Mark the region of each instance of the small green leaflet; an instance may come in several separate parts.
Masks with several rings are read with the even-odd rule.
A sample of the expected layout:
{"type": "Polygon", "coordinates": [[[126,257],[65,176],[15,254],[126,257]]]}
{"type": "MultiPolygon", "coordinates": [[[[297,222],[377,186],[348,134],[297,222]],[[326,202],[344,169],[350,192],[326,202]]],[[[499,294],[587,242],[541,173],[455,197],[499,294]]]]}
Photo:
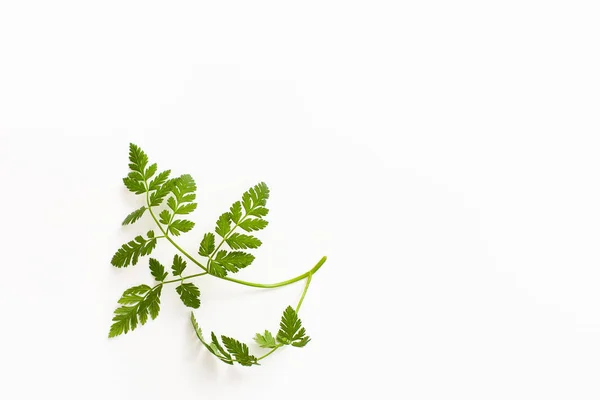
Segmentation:
{"type": "Polygon", "coordinates": [[[179,204],[180,203],[187,202],[191,202],[195,200],[196,196],[194,192],[197,190],[196,185],[193,179],[190,174],[186,174],[179,177],[178,181],[174,189],[173,188],[173,193],[179,204]]]}
{"type": "Polygon", "coordinates": [[[215,231],[219,236],[224,237],[230,232],[231,228],[231,216],[229,212],[226,212],[221,215],[217,221],[215,231]]]}
{"type": "Polygon", "coordinates": [[[194,211],[197,207],[197,203],[190,203],[186,204],[183,204],[178,207],[175,213],[175,214],[184,215],[189,214],[194,211]]]}
{"type": "Polygon", "coordinates": [[[172,211],[176,211],[177,209],[177,200],[173,197],[169,197],[167,201],[167,205],[172,211]]]}
{"type": "Polygon", "coordinates": [[[169,274],[165,271],[165,267],[157,260],[153,258],[149,258],[149,267],[152,275],[155,279],[157,281],[162,282],[168,275],[169,274]]]}
{"type": "Polygon", "coordinates": [[[176,236],[178,236],[182,233],[184,233],[190,231],[195,225],[195,223],[191,221],[187,220],[175,220],[173,221],[172,221],[168,228],[169,232],[176,236]]]}
{"type": "Polygon", "coordinates": [[[225,276],[229,272],[236,273],[242,268],[249,266],[253,261],[255,257],[252,255],[244,252],[238,251],[227,252],[226,250],[220,250],[210,264],[210,273],[221,277],[225,276]]]}
{"type": "Polygon", "coordinates": [[[209,344],[204,338],[201,330],[192,312],[191,318],[192,324],[198,338],[208,351],[226,364],[232,365],[234,364],[234,360],[240,364],[246,366],[259,365],[257,358],[249,353],[249,350],[247,345],[227,336],[221,336],[221,339],[227,351],[223,348],[214,332],[211,333],[211,341],[209,344]]]}
{"type": "Polygon", "coordinates": [[[144,178],[146,181],[152,177],[156,173],[157,169],[157,164],[155,163],[146,169],[146,170],[144,174],[144,178]]]}
{"type": "Polygon", "coordinates": [[[198,338],[201,342],[207,349],[211,353],[226,364],[232,365],[234,364],[231,356],[219,345],[215,335],[212,333],[211,337],[213,341],[209,344],[203,337],[202,331],[197,322],[193,313],[191,313],[191,320],[195,331],[198,338]]]}
{"type": "Polygon", "coordinates": [[[302,327],[301,321],[298,317],[296,312],[290,305],[284,310],[280,324],[280,329],[277,335],[277,341],[283,344],[290,344],[296,347],[303,347],[311,340],[306,334],[305,328],[302,327]]]}
{"type": "Polygon", "coordinates": [[[245,249],[249,248],[254,249],[259,247],[263,243],[254,236],[236,233],[232,233],[226,240],[226,241],[230,248],[235,249],[245,249]]]}
{"type": "Polygon", "coordinates": [[[119,304],[129,305],[130,304],[136,304],[143,300],[145,296],[141,296],[152,290],[148,285],[143,284],[141,285],[135,286],[125,290],[121,297],[118,301],[119,304]]]}
{"type": "Polygon", "coordinates": [[[223,356],[223,358],[228,359],[226,360],[231,360],[233,365],[233,361],[231,356],[221,345],[217,337],[214,332],[211,332],[211,342],[210,347],[223,356]]]}
{"type": "Polygon", "coordinates": [[[248,232],[261,230],[265,228],[268,224],[268,221],[267,221],[263,219],[256,218],[252,219],[253,218],[248,218],[243,221],[239,224],[240,228],[248,232]]]}
{"type": "Polygon", "coordinates": [[[238,341],[238,340],[225,336],[221,336],[221,339],[226,348],[239,364],[246,366],[258,365],[258,361],[257,358],[249,353],[249,349],[247,345],[238,341]]]}
{"type": "Polygon", "coordinates": [[[146,210],[146,206],[142,206],[142,207],[134,211],[127,216],[122,223],[123,226],[134,223],[142,217],[146,210]]]}
{"type": "MultiPolygon", "coordinates": [[[[222,237],[222,242],[215,248],[220,248],[224,241],[233,250],[258,248],[262,243],[259,239],[251,235],[241,234],[233,231],[239,226],[247,232],[264,229],[269,223],[261,218],[269,212],[265,207],[269,194],[269,190],[265,183],[259,183],[244,193],[241,201],[233,203],[229,211],[224,213],[218,218],[215,229],[216,234],[222,237]],[[258,218],[248,218],[249,214],[258,218]],[[232,228],[232,221],[235,225],[232,228]]],[[[250,254],[237,251],[228,252],[223,249],[213,256],[215,250],[214,241],[214,234],[205,234],[198,253],[209,258],[207,265],[210,273],[215,276],[224,277],[229,272],[234,273],[251,264],[255,257],[250,254]]]]}
{"type": "Polygon", "coordinates": [[[170,176],[171,170],[167,170],[158,174],[150,183],[147,190],[151,191],[156,190],[167,181],[168,177],[170,176]]]}
{"type": "Polygon", "coordinates": [[[111,261],[112,265],[119,268],[137,264],[140,256],[149,255],[156,246],[157,240],[154,236],[154,232],[152,231],[147,232],[148,239],[147,239],[140,235],[133,240],[125,244],[116,252],[111,261]]]}
{"type": "Polygon", "coordinates": [[[167,231],[175,236],[179,236],[182,233],[190,231],[196,225],[192,221],[181,219],[173,220],[174,215],[186,215],[196,210],[197,204],[192,202],[195,198],[196,185],[192,177],[186,174],[179,177],[171,183],[168,189],[163,190],[162,187],[155,192],[155,200],[151,197],[151,204],[160,204],[170,192],[174,196],[167,198],[167,205],[171,211],[165,209],[159,215],[160,223],[167,226],[167,231]]]}
{"type": "Polygon", "coordinates": [[[213,233],[206,233],[203,238],[200,245],[199,252],[200,255],[208,257],[215,249],[215,237],[213,233]]]}
{"type": "Polygon", "coordinates": [[[127,189],[136,194],[142,194],[146,192],[146,188],[145,184],[146,180],[145,176],[150,176],[156,172],[156,164],[151,165],[150,167],[146,169],[148,162],[148,157],[139,147],[132,143],[130,143],[129,150],[129,160],[130,162],[129,167],[131,171],[127,177],[123,178],[123,182],[127,188],[127,189]]]}
{"type": "Polygon", "coordinates": [[[172,267],[172,271],[173,275],[177,276],[181,276],[187,265],[187,261],[183,260],[181,256],[176,254],[174,257],[172,267]]]}
{"type": "Polygon", "coordinates": [[[252,215],[252,211],[259,207],[265,207],[267,200],[269,197],[269,190],[267,186],[263,181],[253,187],[243,194],[242,199],[242,204],[244,209],[247,214],[252,215]]]}
{"type": "Polygon", "coordinates": [[[123,182],[129,191],[130,191],[136,194],[142,194],[146,192],[146,189],[143,182],[134,179],[128,176],[128,177],[123,178],[123,182]]]}
{"type": "Polygon", "coordinates": [[[150,196],[150,205],[153,207],[160,206],[164,200],[164,198],[172,192],[175,187],[177,183],[179,178],[173,178],[168,180],[163,184],[156,188],[156,189],[150,196]]]}
{"type": "Polygon", "coordinates": [[[180,296],[180,298],[185,305],[192,308],[196,308],[196,309],[200,307],[200,292],[198,288],[192,283],[183,283],[175,289],[180,296]]]}
{"type": "Polygon", "coordinates": [[[257,333],[254,339],[255,341],[260,347],[265,348],[273,348],[277,347],[277,344],[274,337],[273,336],[270,331],[266,330],[265,330],[264,334],[257,333]]]}
{"type": "Polygon", "coordinates": [[[162,284],[152,288],[146,285],[139,285],[126,290],[118,302],[123,305],[114,311],[113,323],[109,332],[109,338],[128,333],[136,328],[139,324],[144,325],[148,320],[148,314],[153,321],[158,315],[160,310],[160,299],[162,284]]]}
{"type": "Polygon", "coordinates": [[[267,215],[269,211],[266,207],[256,207],[248,212],[248,215],[259,217],[263,217],[267,215]]]}
{"type": "Polygon", "coordinates": [[[242,207],[240,201],[236,201],[231,207],[230,210],[230,217],[232,221],[236,224],[240,223],[239,222],[242,217],[242,207]]]}
{"type": "Polygon", "coordinates": [[[164,209],[166,210],[161,211],[159,215],[159,222],[164,225],[168,225],[171,219],[171,214],[168,210],[164,209]]]}
{"type": "Polygon", "coordinates": [[[129,149],[129,162],[130,160],[129,168],[134,171],[138,172],[143,175],[148,162],[148,157],[145,152],[142,151],[140,147],[130,142],[129,149]]]}

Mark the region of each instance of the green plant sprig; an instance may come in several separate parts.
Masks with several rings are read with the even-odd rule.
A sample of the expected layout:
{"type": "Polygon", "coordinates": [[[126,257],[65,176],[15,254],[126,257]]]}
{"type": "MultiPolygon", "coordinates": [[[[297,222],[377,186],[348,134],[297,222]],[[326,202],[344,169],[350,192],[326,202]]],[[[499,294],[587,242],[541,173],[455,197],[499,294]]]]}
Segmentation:
{"type": "Polygon", "coordinates": [[[129,144],[129,173],[122,181],[131,192],[145,197],[145,205],[132,212],[123,220],[122,225],[133,224],[142,218],[147,210],[162,235],[157,235],[151,230],[122,245],[112,257],[111,264],[118,268],[136,265],[142,257],[150,255],[155,248],[159,239],[166,239],[181,253],[174,256],[170,270],[173,279],[166,280],[169,275],[168,269],[155,258],[149,258],[149,269],[156,282],[153,287],[144,284],[128,288],[117,302],[121,305],[115,311],[108,337],[115,337],[133,330],[158,316],[160,309],[160,298],[163,286],[170,284],[178,284],[175,289],[184,305],[197,310],[201,306],[200,289],[190,280],[204,276],[210,276],[243,285],[260,288],[275,288],[306,280],[302,295],[295,309],[289,306],[284,310],[277,336],[266,330],[255,335],[254,340],[262,348],[270,350],[258,358],[251,354],[246,344],[225,335],[221,335],[221,342],[212,332],[210,343],[203,338],[202,331],[192,312],[191,318],[192,324],[198,338],[211,353],[226,364],[254,365],[283,346],[304,347],[310,340],[297,316],[313,276],[328,258],[323,257],[312,269],[298,276],[281,282],[265,284],[240,280],[227,276],[251,265],[255,258],[248,250],[257,249],[263,242],[251,233],[264,229],[268,224],[265,218],[269,211],[266,205],[270,192],[266,184],[261,182],[243,193],[241,201],[234,202],[229,210],[218,218],[214,232],[205,233],[199,245],[198,255],[206,258],[206,263],[202,263],[179,245],[173,238],[192,230],[196,224],[184,217],[196,210],[196,185],[192,177],[186,174],[172,179],[170,169],[157,174],[157,163],[149,164],[148,156],[136,144],[129,144]],[[202,272],[184,275],[187,268],[187,260],[200,268],[202,272]]]}

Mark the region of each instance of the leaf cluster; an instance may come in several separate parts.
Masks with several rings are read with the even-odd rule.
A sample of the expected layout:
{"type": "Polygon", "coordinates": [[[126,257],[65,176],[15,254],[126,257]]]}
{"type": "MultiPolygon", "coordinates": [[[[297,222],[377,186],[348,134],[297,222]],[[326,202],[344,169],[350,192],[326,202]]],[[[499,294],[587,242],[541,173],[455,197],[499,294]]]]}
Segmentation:
{"type": "MultiPolygon", "coordinates": [[[[222,278],[252,264],[256,257],[248,251],[261,247],[262,241],[253,234],[267,227],[269,189],[263,181],[244,192],[240,200],[233,203],[227,212],[220,215],[215,224],[214,232],[204,233],[197,252],[208,260],[205,268],[175,244],[170,238],[192,230],[195,224],[184,217],[196,210],[196,182],[187,174],[172,178],[170,169],[159,172],[156,163],[150,163],[147,154],[133,143],[129,145],[129,171],[123,182],[127,189],[137,195],[144,195],[146,204],[128,214],[121,225],[135,224],[149,212],[163,234],[157,237],[152,229],[144,235],[139,235],[121,246],[112,257],[111,264],[118,268],[136,265],[142,257],[150,255],[157,245],[158,239],[166,237],[191,260],[206,271],[199,274],[184,276],[188,263],[180,254],[175,254],[169,269],[156,258],[149,258],[149,270],[156,283],[154,287],[144,284],[134,286],[124,291],[118,302],[109,332],[111,338],[130,332],[156,318],[160,311],[162,289],[166,284],[177,283],[175,290],[185,306],[195,309],[200,307],[201,290],[188,279],[207,273],[222,278]],[[173,279],[167,280],[170,274],[173,279]]],[[[251,354],[248,345],[231,337],[211,332],[210,340],[205,339],[193,313],[191,317],[192,324],[198,338],[208,351],[224,363],[248,366],[259,365],[259,361],[280,347],[287,346],[304,347],[310,340],[295,309],[289,306],[283,312],[278,332],[275,336],[268,330],[255,335],[254,340],[259,347],[272,350],[260,357],[251,354]]]]}
{"type": "Polygon", "coordinates": [[[269,211],[266,205],[270,193],[266,184],[262,182],[247,190],[242,196],[241,201],[234,202],[228,211],[220,215],[216,223],[214,233],[210,232],[205,234],[202,240],[198,251],[200,255],[208,258],[207,264],[208,272],[213,275],[223,277],[230,273],[235,273],[251,264],[255,259],[254,255],[240,250],[255,249],[262,245],[262,241],[253,235],[237,232],[238,228],[246,232],[262,230],[269,224],[265,217],[269,211]],[[216,236],[220,237],[220,243],[216,245],[216,236]],[[225,244],[228,250],[222,248],[225,244]]]}

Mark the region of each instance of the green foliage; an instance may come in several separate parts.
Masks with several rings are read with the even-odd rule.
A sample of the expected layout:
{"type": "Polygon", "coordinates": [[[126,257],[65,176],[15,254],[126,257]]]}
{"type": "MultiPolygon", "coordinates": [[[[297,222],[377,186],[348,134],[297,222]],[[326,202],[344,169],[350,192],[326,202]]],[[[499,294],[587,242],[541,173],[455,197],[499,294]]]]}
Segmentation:
{"type": "Polygon", "coordinates": [[[188,204],[183,204],[178,207],[175,212],[175,214],[183,215],[192,213],[197,207],[197,203],[186,203],[188,204]]]}
{"type": "Polygon", "coordinates": [[[150,230],[147,234],[148,238],[147,239],[140,235],[133,240],[123,245],[114,255],[111,261],[112,265],[119,268],[137,264],[140,256],[149,255],[156,246],[157,240],[154,236],[154,232],[150,230]]]}
{"type": "Polygon", "coordinates": [[[136,194],[142,194],[146,192],[146,189],[142,181],[134,179],[134,178],[128,176],[128,177],[123,178],[123,182],[127,189],[136,194]]]}
{"type": "Polygon", "coordinates": [[[189,174],[185,174],[180,176],[175,187],[173,191],[178,203],[186,203],[194,201],[196,197],[195,192],[197,188],[194,179],[189,174]]]}
{"type": "Polygon", "coordinates": [[[243,215],[242,214],[242,207],[240,201],[236,201],[230,208],[229,216],[234,223],[237,224],[239,223],[243,215]]]}
{"type": "Polygon", "coordinates": [[[130,142],[129,149],[129,159],[130,163],[129,166],[130,170],[137,172],[143,177],[144,173],[145,173],[145,169],[148,163],[148,157],[145,152],[142,151],[140,147],[130,142]]]}
{"type": "Polygon", "coordinates": [[[219,244],[214,247],[214,234],[205,234],[199,252],[203,256],[208,257],[207,268],[209,273],[219,277],[224,277],[229,273],[234,273],[251,264],[255,257],[250,254],[237,251],[229,252],[220,248],[225,244],[232,250],[249,249],[255,249],[262,245],[262,241],[254,236],[235,232],[238,227],[248,232],[264,229],[269,223],[262,218],[269,213],[266,204],[269,194],[269,189],[265,183],[259,183],[245,192],[242,196],[242,201],[237,201],[233,203],[228,212],[221,214],[216,223],[215,233],[222,238],[219,244]]]}
{"type": "Polygon", "coordinates": [[[146,285],[139,285],[126,290],[118,302],[122,306],[116,309],[114,313],[113,322],[109,332],[109,338],[124,334],[135,329],[139,324],[144,325],[148,320],[148,315],[153,320],[158,316],[160,309],[160,299],[162,284],[152,288],[146,285]]]}
{"type": "Polygon", "coordinates": [[[254,339],[255,341],[260,347],[265,348],[276,348],[277,344],[275,339],[270,331],[266,330],[265,329],[264,334],[258,333],[256,334],[254,339]]]}
{"type": "Polygon", "coordinates": [[[265,217],[268,214],[269,210],[265,207],[259,207],[261,206],[254,208],[249,211],[248,210],[248,215],[263,218],[261,217],[265,217]]]}
{"type": "Polygon", "coordinates": [[[221,339],[225,347],[238,363],[244,366],[250,366],[259,364],[257,358],[249,353],[249,349],[247,345],[238,341],[238,340],[222,335],[221,339]]]}
{"type": "Polygon", "coordinates": [[[168,231],[173,234],[173,235],[178,236],[182,233],[184,233],[190,231],[195,225],[195,223],[191,221],[187,220],[178,220],[180,219],[172,221],[168,228],[168,231]]]}
{"type": "Polygon", "coordinates": [[[147,209],[146,206],[142,206],[142,207],[134,211],[127,216],[122,223],[123,226],[134,223],[141,218],[147,209]]]}
{"type": "Polygon", "coordinates": [[[302,324],[295,310],[289,305],[284,311],[281,319],[279,331],[277,335],[277,341],[283,344],[290,344],[296,347],[303,347],[311,340],[306,334],[305,328],[302,327],[302,324]]]}
{"type": "Polygon", "coordinates": [[[230,354],[225,351],[218,342],[218,340],[213,332],[211,336],[212,341],[210,343],[205,340],[203,336],[201,328],[199,326],[193,313],[191,313],[191,321],[197,336],[201,343],[205,346],[207,350],[218,358],[226,364],[233,365],[234,363],[230,354]]]}
{"type": "Polygon", "coordinates": [[[200,255],[208,257],[215,249],[215,237],[213,233],[206,233],[203,238],[200,245],[199,252],[200,255]]]}
{"type": "Polygon", "coordinates": [[[160,206],[166,197],[171,194],[174,189],[175,188],[179,178],[173,178],[168,180],[163,184],[158,186],[154,192],[150,196],[149,202],[151,207],[155,207],[160,206]]]}
{"type": "Polygon", "coordinates": [[[169,197],[167,201],[167,205],[172,211],[176,211],[177,209],[177,200],[174,198],[176,197],[169,197]]]}
{"type": "Polygon", "coordinates": [[[158,174],[149,184],[149,191],[157,190],[158,189],[166,182],[170,175],[171,171],[172,170],[167,170],[158,174]]]}
{"type": "MultiPolygon", "coordinates": [[[[129,171],[123,182],[132,193],[144,195],[145,205],[132,212],[123,220],[122,226],[136,223],[148,211],[162,233],[157,237],[152,229],[144,235],[139,235],[119,248],[111,260],[112,265],[119,268],[136,265],[140,258],[151,254],[160,238],[165,238],[180,252],[174,255],[171,270],[175,279],[166,280],[169,274],[164,265],[155,258],[149,258],[149,270],[156,283],[154,287],[143,284],[127,289],[118,301],[119,307],[115,310],[108,337],[115,337],[129,332],[157,317],[160,311],[160,298],[163,286],[177,282],[175,289],[184,305],[196,309],[201,305],[200,288],[189,280],[208,274],[240,284],[257,287],[280,287],[306,278],[305,290],[296,309],[299,309],[313,274],[324,262],[325,258],[311,270],[300,276],[277,284],[261,284],[226,278],[227,273],[235,273],[251,264],[255,259],[254,255],[240,250],[255,249],[262,245],[262,241],[249,233],[259,231],[267,227],[269,188],[262,182],[250,188],[218,218],[214,232],[204,233],[197,252],[208,260],[204,266],[178,245],[173,238],[193,229],[194,222],[180,218],[197,210],[195,181],[188,173],[172,179],[170,170],[159,172],[157,163],[150,163],[147,154],[134,144],[129,145],[129,171]],[[187,262],[180,253],[203,271],[183,276],[187,268],[187,262]]],[[[210,341],[206,341],[193,313],[191,317],[192,324],[198,338],[206,349],[224,363],[231,365],[236,363],[244,366],[259,365],[258,362],[279,348],[288,345],[303,347],[310,341],[295,310],[290,306],[283,312],[279,332],[275,336],[268,330],[255,334],[254,341],[262,348],[271,350],[258,358],[250,353],[248,345],[233,338],[211,332],[210,341]]]]}
{"type": "Polygon", "coordinates": [[[210,264],[210,268],[209,272],[217,276],[225,276],[227,272],[235,273],[251,264],[255,258],[253,255],[244,252],[238,251],[227,252],[226,250],[220,250],[214,259],[210,264]]]}
{"type": "Polygon", "coordinates": [[[141,194],[146,193],[146,176],[152,176],[156,171],[157,166],[154,164],[147,168],[148,161],[148,157],[139,147],[132,143],[129,145],[129,160],[130,162],[129,167],[131,171],[127,177],[123,178],[123,182],[127,188],[127,189],[136,194],[141,194]]]}
{"type": "Polygon", "coordinates": [[[177,293],[180,295],[180,298],[185,305],[192,308],[196,308],[196,309],[200,307],[200,292],[197,286],[192,283],[183,283],[176,288],[177,293]]]}
{"type": "Polygon", "coordinates": [[[252,215],[253,211],[260,207],[265,207],[267,200],[269,197],[270,192],[267,186],[264,182],[261,182],[244,193],[242,197],[242,203],[243,207],[247,214],[252,215]]]}
{"type": "Polygon", "coordinates": [[[265,219],[253,218],[248,218],[243,221],[239,224],[240,228],[248,232],[261,230],[265,228],[268,224],[268,221],[264,220],[265,219]]]}
{"type": "Polygon", "coordinates": [[[150,199],[151,206],[162,204],[164,198],[172,194],[167,200],[167,206],[171,211],[166,209],[160,212],[159,217],[159,222],[166,226],[166,231],[174,236],[178,236],[182,233],[188,232],[194,227],[195,223],[191,221],[183,219],[174,219],[175,215],[186,215],[191,213],[197,208],[197,204],[192,202],[196,199],[196,185],[191,175],[185,174],[174,180],[166,182],[163,186],[158,189],[150,199]],[[169,187],[163,188],[167,185],[169,187]]]}
{"type": "Polygon", "coordinates": [[[159,222],[164,225],[168,225],[170,223],[172,216],[172,215],[169,211],[165,209],[166,210],[162,210],[159,215],[159,222]]]}
{"type": "Polygon", "coordinates": [[[244,366],[259,365],[258,360],[255,356],[250,354],[249,349],[247,345],[235,339],[223,335],[221,338],[223,345],[220,344],[218,339],[214,332],[211,333],[211,343],[207,342],[204,338],[201,330],[193,313],[192,312],[191,317],[192,324],[198,338],[208,351],[214,355],[220,360],[227,364],[232,365],[236,362],[244,366]]]}
{"type": "Polygon", "coordinates": [[[157,165],[158,164],[154,163],[145,170],[144,174],[144,178],[146,181],[152,177],[157,171],[157,165]]]}
{"type": "Polygon", "coordinates": [[[224,238],[228,235],[227,234],[231,231],[231,216],[229,212],[226,212],[221,215],[218,219],[216,225],[215,232],[220,236],[224,238]]]}
{"type": "Polygon", "coordinates": [[[263,243],[254,236],[236,233],[233,233],[226,238],[226,242],[230,248],[235,249],[249,249],[247,248],[253,249],[257,248],[263,243]]]}
{"type": "Polygon", "coordinates": [[[173,275],[177,276],[181,276],[187,265],[187,261],[183,260],[181,256],[176,254],[174,257],[172,267],[172,271],[173,275]]]}
{"type": "Polygon", "coordinates": [[[152,275],[155,279],[155,280],[160,282],[164,281],[168,274],[165,270],[165,267],[157,260],[153,258],[149,258],[149,267],[152,275]]]}

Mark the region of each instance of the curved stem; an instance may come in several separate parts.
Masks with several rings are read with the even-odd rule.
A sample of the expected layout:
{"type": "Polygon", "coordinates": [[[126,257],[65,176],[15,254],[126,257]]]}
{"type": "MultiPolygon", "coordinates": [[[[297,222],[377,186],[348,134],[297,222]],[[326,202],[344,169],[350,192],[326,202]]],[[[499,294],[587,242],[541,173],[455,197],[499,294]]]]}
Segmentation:
{"type": "MultiPolygon", "coordinates": [[[[210,274],[214,277],[247,286],[262,288],[274,288],[288,285],[296,282],[308,277],[308,276],[313,274],[324,264],[328,257],[324,256],[312,269],[298,276],[281,282],[270,284],[264,284],[245,281],[232,278],[226,276],[222,277],[210,274]]],[[[171,244],[191,261],[207,273],[208,273],[208,269],[177,244],[168,234],[159,222],[154,213],[150,205],[149,196],[149,192],[147,189],[147,184],[145,181],[146,189],[146,199],[147,207],[154,221],[164,236],[171,244]]]]}
{"type": "Polygon", "coordinates": [[[288,285],[296,282],[311,276],[324,264],[328,257],[324,256],[312,269],[294,278],[289,279],[285,281],[280,282],[271,284],[264,284],[249,282],[228,277],[218,277],[218,278],[229,281],[248,286],[262,288],[274,288],[288,285]]]}
{"type": "Polygon", "coordinates": [[[258,357],[257,360],[259,361],[265,358],[273,353],[283,345],[278,345],[272,349],[267,353],[262,356],[258,357]]]}

